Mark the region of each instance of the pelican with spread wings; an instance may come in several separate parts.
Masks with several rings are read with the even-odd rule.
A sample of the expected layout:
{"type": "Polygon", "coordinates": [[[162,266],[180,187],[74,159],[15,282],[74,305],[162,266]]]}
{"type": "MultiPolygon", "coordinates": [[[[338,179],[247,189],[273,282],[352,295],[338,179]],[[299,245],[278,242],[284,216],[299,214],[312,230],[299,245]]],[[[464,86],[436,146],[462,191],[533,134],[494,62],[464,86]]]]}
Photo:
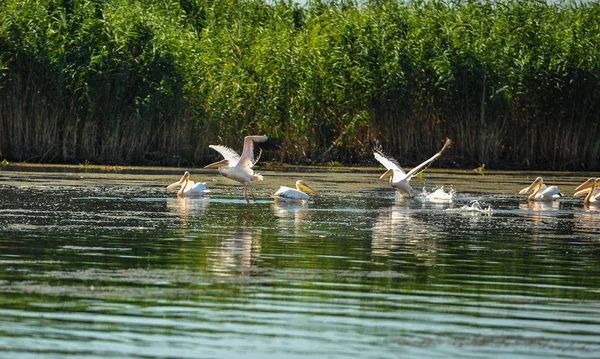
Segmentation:
{"type": "Polygon", "coordinates": [[[532,192],[528,197],[528,201],[553,201],[563,196],[559,189],[555,186],[547,186],[543,182],[543,177],[537,177],[532,183],[529,187],[522,189],[518,194],[526,194],[532,192]]]}
{"type": "Polygon", "coordinates": [[[260,152],[255,160],[254,151],[254,142],[264,142],[268,140],[268,136],[246,136],[244,139],[243,151],[241,157],[237,152],[230,148],[219,145],[210,145],[209,147],[220,153],[225,159],[208,165],[203,168],[218,168],[220,174],[227,178],[234,180],[243,184],[244,188],[244,199],[249,202],[247,194],[247,187],[250,186],[250,194],[254,198],[251,185],[251,181],[263,181],[263,176],[258,173],[254,173],[252,169],[260,157],[260,152]]]}
{"type": "Polygon", "coordinates": [[[374,149],[374,158],[381,163],[387,170],[380,178],[381,179],[391,176],[390,181],[391,186],[401,193],[410,195],[413,190],[409,183],[412,178],[424,170],[444,152],[453,142],[447,137],[445,143],[440,151],[422,163],[412,169],[408,172],[405,172],[394,158],[387,156],[379,149],[374,149]]]}
{"type": "Polygon", "coordinates": [[[576,188],[573,197],[577,197],[576,198],[585,196],[584,202],[585,206],[591,203],[595,203],[600,202],[600,188],[597,186],[600,186],[600,178],[589,178],[588,180],[576,188]]]}

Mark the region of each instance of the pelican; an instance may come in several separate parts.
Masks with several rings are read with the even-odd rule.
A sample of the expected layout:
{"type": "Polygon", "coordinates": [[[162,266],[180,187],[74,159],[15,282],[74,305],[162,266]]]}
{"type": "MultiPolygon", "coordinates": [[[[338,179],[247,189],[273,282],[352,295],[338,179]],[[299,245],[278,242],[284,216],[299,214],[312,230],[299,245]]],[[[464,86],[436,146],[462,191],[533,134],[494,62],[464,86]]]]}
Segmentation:
{"type": "Polygon", "coordinates": [[[202,196],[211,191],[205,187],[205,182],[194,183],[196,182],[189,180],[190,174],[187,170],[179,181],[171,184],[167,186],[167,190],[171,190],[181,186],[177,194],[178,197],[185,197],[202,196]]]}
{"type": "Polygon", "coordinates": [[[581,197],[585,195],[584,204],[587,205],[591,203],[595,203],[600,202],[600,188],[598,187],[600,184],[600,178],[589,178],[588,180],[576,188],[573,197],[581,197]]]}
{"type": "MultiPolygon", "coordinates": [[[[268,136],[246,136],[244,139],[243,151],[241,156],[235,151],[227,147],[219,145],[210,145],[209,147],[220,153],[225,159],[208,165],[203,168],[218,168],[220,174],[227,178],[237,181],[243,184],[244,188],[244,199],[249,203],[247,192],[247,188],[252,181],[263,181],[263,176],[258,173],[255,174],[251,167],[259,160],[261,154],[254,160],[254,142],[264,142],[268,140],[268,136]]],[[[250,191],[253,198],[252,188],[250,185],[250,191]]]]}
{"type": "Polygon", "coordinates": [[[319,196],[319,194],[302,180],[298,180],[296,183],[296,189],[290,188],[291,187],[281,186],[279,189],[273,196],[276,202],[279,201],[299,201],[304,202],[309,199],[309,195],[302,191],[305,191],[316,196],[319,196]]]}
{"type": "Polygon", "coordinates": [[[543,182],[543,177],[537,177],[530,186],[519,191],[519,194],[526,194],[532,191],[534,192],[528,196],[528,201],[551,201],[562,197],[562,193],[560,191],[557,186],[553,186],[547,187],[543,182]]]}
{"type": "Polygon", "coordinates": [[[422,163],[412,169],[406,174],[399,164],[394,158],[385,155],[379,150],[374,148],[374,156],[387,170],[384,174],[380,176],[380,180],[391,175],[390,182],[391,186],[400,192],[410,195],[413,189],[409,184],[411,179],[425,169],[435,160],[442,155],[445,149],[449,147],[453,142],[447,137],[445,143],[440,151],[422,163]]]}

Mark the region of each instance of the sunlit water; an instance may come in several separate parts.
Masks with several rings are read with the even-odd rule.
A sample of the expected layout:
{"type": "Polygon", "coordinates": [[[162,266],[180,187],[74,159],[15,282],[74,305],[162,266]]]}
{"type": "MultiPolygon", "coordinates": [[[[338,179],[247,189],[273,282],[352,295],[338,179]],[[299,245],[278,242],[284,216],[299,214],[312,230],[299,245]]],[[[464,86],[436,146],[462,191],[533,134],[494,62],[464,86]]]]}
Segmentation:
{"type": "Polygon", "coordinates": [[[591,358],[600,354],[600,208],[584,208],[582,199],[570,199],[574,188],[590,174],[545,173],[546,182],[560,187],[566,196],[555,203],[530,204],[517,193],[539,174],[487,172],[485,176],[461,172],[428,171],[423,179],[413,179],[413,187],[427,189],[415,199],[398,198],[387,182],[376,180],[382,170],[356,170],[285,172],[262,170],[265,181],[255,185],[256,202],[244,203],[240,186],[210,171],[192,170],[192,180],[206,182],[211,194],[201,199],[178,199],[164,188],[184,173],[170,170],[85,173],[74,170],[57,173],[0,171],[0,354],[7,358],[69,357],[106,358],[297,358],[316,357],[339,358],[495,358],[516,357],[541,358],[591,358]],[[302,178],[322,195],[304,204],[274,204],[271,195],[282,185],[290,186],[302,178]],[[428,198],[441,185],[444,193],[428,198]]]}

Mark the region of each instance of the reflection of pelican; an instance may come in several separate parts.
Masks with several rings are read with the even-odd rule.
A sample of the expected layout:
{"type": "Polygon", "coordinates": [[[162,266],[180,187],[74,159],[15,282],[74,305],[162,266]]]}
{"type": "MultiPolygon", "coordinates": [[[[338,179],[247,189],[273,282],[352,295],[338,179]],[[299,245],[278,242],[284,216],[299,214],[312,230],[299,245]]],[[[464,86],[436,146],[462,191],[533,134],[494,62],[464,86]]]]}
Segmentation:
{"type": "Polygon", "coordinates": [[[587,205],[593,203],[600,202],[600,188],[598,188],[599,182],[598,184],[599,178],[591,178],[576,188],[573,197],[583,197],[585,194],[584,204],[587,205]]]}
{"type": "Polygon", "coordinates": [[[204,215],[208,203],[205,199],[191,198],[171,198],[167,199],[167,208],[171,211],[175,213],[180,216],[183,223],[187,223],[189,215],[193,213],[196,217],[200,217],[204,215]]]}
{"type": "Polygon", "coordinates": [[[218,238],[217,244],[208,250],[207,264],[211,271],[216,275],[226,276],[237,275],[249,276],[254,275],[258,267],[257,264],[261,254],[260,229],[254,229],[246,225],[246,219],[242,219],[241,227],[234,231],[218,238]],[[256,236],[254,231],[257,231],[256,236]]]}
{"type": "Polygon", "coordinates": [[[307,201],[275,201],[273,204],[274,215],[278,218],[278,226],[284,229],[290,224],[292,224],[295,230],[295,234],[299,235],[303,225],[310,216],[310,211],[307,211],[309,207],[307,201]]]}
{"type": "Polygon", "coordinates": [[[430,266],[435,265],[438,248],[439,233],[430,221],[421,220],[417,213],[412,213],[404,207],[393,206],[377,213],[377,217],[372,229],[372,239],[371,248],[372,254],[376,257],[392,257],[399,258],[404,257],[407,253],[422,261],[422,264],[430,266]]]}
{"type": "MultiPolygon", "coordinates": [[[[225,159],[208,165],[203,168],[218,168],[219,172],[225,177],[242,183],[244,187],[244,198],[248,203],[247,188],[251,181],[263,181],[263,176],[257,173],[252,170],[253,165],[260,159],[260,154],[256,160],[254,158],[254,142],[265,142],[269,138],[266,136],[246,136],[244,140],[243,151],[241,156],[235,151],[227,147],[218,145],[210,145],[209,147],[220,153],[225,159]]],[[[252,187],[250,187],[251,194],[253,198],[252,187]]]]}
{"type": "Polygon", "coordinates": [[[379,178],[382,179],[391,175],[390,183],[392,187],[399,191],[410,195],[413,190],[409,183],[411,179],[425,169],[436,159],[442,155],[443,151],[451,145],[452,141],[448,138],[447,138],[444,145],[440,151],[430,158],[412,169],[406,174],[397,161],[393,158],[385,155],[379,150],[375,149],[374,154],[375,159],[379,161],[388,170],[379,178]]]}
{"type": "Polygon", "coordinates": [[[196,182],[189,180],[190,174],[187,170],[179,181],[171,184],[167,186],[167,190],[171,190],[177,188],[177,186],[180,186],[180,190],[176,193],[178,197],[185,197],[202,196],[211,191],[205,187],[205,182],[194,183],[196,182]]]}
{"type": "Polygon", "coordinates": [[[528,197],[528,201],[551,201],[562,197],[562,194],[558,188],[559,187],[553,186],[547,187],[543,182],[543,177],[537,177],[532,183],[529,187],[522,189],[518,194],[526,194],[532,191],[534,192],[528,197]]]}
{"type": "MultiPolygon", "coordinates": [[[[540,212],[557,210],[560,209],[560,202],[554,201],[534,201],[530,202],[524,203],[519,204],[519,209],[526,211],[540,212]]],[[[539,216],[539,213],[533,213],[534,216],[539,216]]]]}
{"type": "Polygon", "coordinates": [[[307,192],[316,196],[320,195],[315,191],[302,180],[298,180],[296,183],[296,189],[284,186],[281,186],[279,190],[274,194],[275,201],[306,201],[309,199],[309,195],[302,190],[307,192]]]}

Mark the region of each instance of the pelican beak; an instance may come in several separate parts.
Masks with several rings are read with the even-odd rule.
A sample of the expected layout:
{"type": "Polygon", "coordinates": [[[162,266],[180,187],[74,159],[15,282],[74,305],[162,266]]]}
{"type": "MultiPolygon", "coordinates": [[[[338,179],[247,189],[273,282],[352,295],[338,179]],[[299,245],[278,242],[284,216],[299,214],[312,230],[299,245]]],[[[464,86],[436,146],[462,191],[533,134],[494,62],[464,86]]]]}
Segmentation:
{"type": "Polygon", "coordinates": [[[177,188],[177,187],[182,185],[189,177],[190,176],[189,172],[186,172],[178,182],[175,182],[167,186],[167,190],[171,190],[177,188]]]}
{"type": "Polygon", "coordinates": [[[298,186],[299,187],[305,191],[318,197],[320,197],[320,195],[313,189],[311,187],[304,183],[299,183],[298,186]]]}
{"type": "Polygon", "coordinates": [[[593,186],[595,179],[593,178],[591,178],[589,179],[580,185],[576,188],[575,187],[575,192],[578,192],[585,189],[590,188],[593,186]]]}
{"type": "Polygon", "coordinates": [[[393,175],[393,171],[394,170],[390,169],[388,170],[383,174],[379,177],[379,179],[383,179],[385,178],[393,175]]]}
{"type": "Polygon", "coordinates": [[[591,188],[584,188],[586,189],[579,190],[574,193],[573,196],[575,198],[583,197],[588,195],[591,190],[591,188]]]}
{"type": "Polygon", "coordinates": [[[540,177],[538,177],[530,186],[519,191],[519,194],[525,194],[531,191],[536,189],[536,188],[541,186],[543,182],[543,179],[540,177]]]}
{"type": "Polygon", "coordinates": [[[228,161],[227,159],[223,159],[223,160],[216,162],[210,164],[205,166],[204,168],[216,168],[228,165],[228,161]]]}

